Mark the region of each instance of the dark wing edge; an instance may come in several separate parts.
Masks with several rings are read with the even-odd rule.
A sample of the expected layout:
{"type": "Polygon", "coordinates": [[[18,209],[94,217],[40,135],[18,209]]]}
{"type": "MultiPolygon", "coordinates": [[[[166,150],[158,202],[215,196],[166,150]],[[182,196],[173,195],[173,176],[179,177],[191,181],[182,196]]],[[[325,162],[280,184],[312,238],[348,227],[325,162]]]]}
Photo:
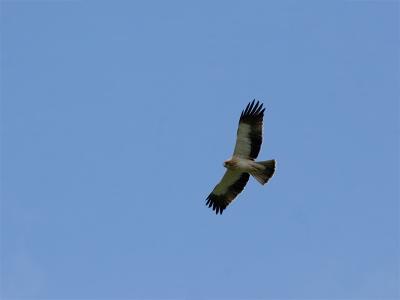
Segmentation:
{"type": "MultiPolygon", "coordinates": [[[[238,194],[242,192],[249,179],[249,173],[241,173],[240,177],[232,184],[227,188],[226,192],[222,194],[217,194],[213,192],[217,189],[216,188],[212,191],[206,199],[207,200],[206,205],[214,210],[216,214],[221,214],[231,202],[235,199],[238,194]]],[[[219,183],[221,184],[223,180],[219,183]]]]}
{"type": "MultiPolygon", "coordinates": [[[[251,142],[251,148],[249,156],[251,159],[255,159],[259,154],[262,142],[262,134],[263,120],[265,108],[263,108],[263,104],[258,101],[255,104],[255,99],[248,104],[241,114],[239,122],[239,127],[241,123],[249,124],[251,126],[251,130],[248,133],[248,137],[251,142]]],[[[239,128],[238,132],[239,134],[239,128]]]]}

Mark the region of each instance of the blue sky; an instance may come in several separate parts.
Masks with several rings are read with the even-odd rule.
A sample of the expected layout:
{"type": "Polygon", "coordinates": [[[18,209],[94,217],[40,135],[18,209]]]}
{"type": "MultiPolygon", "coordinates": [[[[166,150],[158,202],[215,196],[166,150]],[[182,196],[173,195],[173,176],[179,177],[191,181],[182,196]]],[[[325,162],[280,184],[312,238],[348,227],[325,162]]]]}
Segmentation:
{"type": "Polygon", "coordinates": [[[400,299],[399,287],[399,102],[399,1],[37,1],[1,1],[1,299],[394,299],[400,299]],[[277,173],[265,187],[251,179],[245,190],[222,216],[217,216],[205,206],[205,199],[225,171],[221,163],[232,154],[239,113],[252,98],[261,100],[267,108],[264,121],[265,138],[259,159],[277,159],[277,173]]]}

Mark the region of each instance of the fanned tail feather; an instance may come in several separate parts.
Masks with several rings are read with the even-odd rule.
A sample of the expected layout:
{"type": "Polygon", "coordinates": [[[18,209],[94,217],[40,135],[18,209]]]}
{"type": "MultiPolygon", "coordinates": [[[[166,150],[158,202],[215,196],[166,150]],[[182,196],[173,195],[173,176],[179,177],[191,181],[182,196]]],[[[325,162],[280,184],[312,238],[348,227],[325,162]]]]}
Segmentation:
{"type": "Polygon", "coordinates": [[[275,171],[275,167],[276,163],[275,160],[269,160],[265,161],[260,161],[256,163],[260,165],[263,167],[262,170],[255,172],[251,172],[251,175],[259,182],[263,185],[267,183],[268,181],[273,175],[275,171]]]}

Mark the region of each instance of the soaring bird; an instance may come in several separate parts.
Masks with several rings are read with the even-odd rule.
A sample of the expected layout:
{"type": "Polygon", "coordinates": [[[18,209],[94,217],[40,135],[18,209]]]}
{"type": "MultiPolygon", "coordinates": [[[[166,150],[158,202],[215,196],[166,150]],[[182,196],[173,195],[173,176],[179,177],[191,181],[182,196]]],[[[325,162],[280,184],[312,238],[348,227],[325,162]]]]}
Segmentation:
{"type": "Polygon", "coordinates": [[[206,199],[206,204],[214,210],[216,214],[221,214],[226,208],[244,188],[248,181],[251,174],[262,185],[266,184],[273,175],[275,171],[275,160],[259,161],[255,161],[259,153],[262,142],[263,122],[264,111],[263,104],[258,101],[255,104],[255,99],[242,111],[239,122],[237,133],[236,143],[232,157],[224,162],[223,166],[227,169],[223,177],[206,199]]]}

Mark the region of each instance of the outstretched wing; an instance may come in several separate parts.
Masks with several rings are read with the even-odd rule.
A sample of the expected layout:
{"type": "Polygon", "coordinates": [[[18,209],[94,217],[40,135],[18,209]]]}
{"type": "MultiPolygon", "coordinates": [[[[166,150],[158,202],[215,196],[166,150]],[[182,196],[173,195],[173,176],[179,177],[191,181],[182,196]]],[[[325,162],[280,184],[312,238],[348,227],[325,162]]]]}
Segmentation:
{"type": "Polygon", "coordinates": [[[262,103],[260,104],[258,100],[256,104],[254,99],[252,102],[247,105],[244,111],[242,111],[239,122],[237,133],[237,138],[235,147],[233,155],[238,156],[249,159],[254,159],[258,156],[262,142],[263,117],[265,109],[262,103]]]}
{"type": "Polygon", "coordinates": [[[238,171],[227,170],[220,182],[216,185],[214,189],[207,198],[206,204],[213,209],[216,213],[222,214],[223,210],[229,205],[244,188],[247,183],[249,179],[249,174],[238,171]]]}

